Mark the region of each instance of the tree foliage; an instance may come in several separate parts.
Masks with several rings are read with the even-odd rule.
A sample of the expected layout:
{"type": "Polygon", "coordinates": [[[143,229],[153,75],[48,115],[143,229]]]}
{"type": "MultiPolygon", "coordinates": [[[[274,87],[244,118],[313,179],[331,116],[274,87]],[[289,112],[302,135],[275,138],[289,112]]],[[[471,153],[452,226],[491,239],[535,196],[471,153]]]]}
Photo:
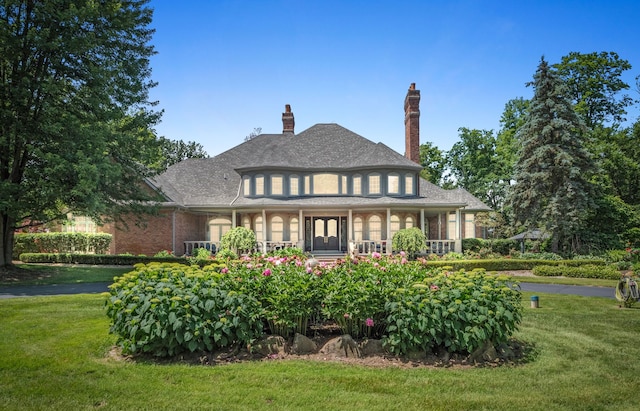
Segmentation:
{"type": "Polygon", "coordinates": [[[519,144],[518,159],[515,166],[514,178],[516,182],[512,189],[510,201],[515,220],[529,229],[543,228],[552,234],[552,251],[573,251],[577,247],[579,230],[592,203],[589,179],[594,170],[594,165],[583,143],[584,124],[574,110],[569,95],[569,91],[560,77],[542,58],[531,84],[534,89],[534,96],[531,100],[525,122],[520,128],[518,134],[519,144]]]}
{"type": "Polygon", "coordinates": [[[24,0],[3,0],[0,4],[0,247],[0,267],[9,264],[14,230],[23,222],[30,224],[58,219],[72,211],[98,218],[105,215],[117,216],[126,211],[141,211],[151,197],[141,188],[140,181],[150,173],[142,161],[156,141],[149,128],[158,121],[160,113],[156,112],[148,98],[148,91],[155,85],[150,79],[149,57],[155,52],[149,42],[154,31],[149,28],[153,12],[145,5],[147,0],[60,0],[46,1],[24,0]]]}
{"type": "Polygon", "coordinates": [[[565,82],[569,91],[568,96],[575,105],[575,110],[581,117],[589,129],[607,122],[619,123],[625,120],[626,108],[633,103],[633,99],[627,94],[620,94],[622,90],[627,90],[631,87],[621,79],[622,72],[632,68],[628,60],[620,59],[616,52],[596,52],[584,54],[577,52],[572,52],[564,56],[559,64],[553,65],[559,75],[565,82]]]}
{"type": "Polygon", "coordinates": [[[441,150],[430,142],[426,142],[420,145],[419,153],[420,155],[420,163],[423,168],[421,172],[421,176],[432,183],[438,185],[442,185],[444,182],[444,178],[446,167],[446,153],[441,150]]]}

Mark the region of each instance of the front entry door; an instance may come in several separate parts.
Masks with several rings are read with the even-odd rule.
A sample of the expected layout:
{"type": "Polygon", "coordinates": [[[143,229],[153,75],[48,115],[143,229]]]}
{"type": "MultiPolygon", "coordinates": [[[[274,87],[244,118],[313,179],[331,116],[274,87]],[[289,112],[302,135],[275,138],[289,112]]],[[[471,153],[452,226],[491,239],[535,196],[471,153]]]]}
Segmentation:
{"type": "Polygon", "coordinates": [[[338,236],[339,230],[339,217],[314,217],[313,222],[313,227],[314,231],[313,238],[313,249],[321,251],[330,250],[339,250],[339,240],[338,236]]]}

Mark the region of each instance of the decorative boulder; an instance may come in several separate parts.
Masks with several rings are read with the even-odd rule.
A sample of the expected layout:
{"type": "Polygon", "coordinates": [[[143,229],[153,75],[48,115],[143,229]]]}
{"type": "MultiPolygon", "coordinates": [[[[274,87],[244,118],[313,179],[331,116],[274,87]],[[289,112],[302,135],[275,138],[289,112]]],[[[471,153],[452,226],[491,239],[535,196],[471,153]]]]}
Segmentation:
{"type": "Polygon", "coordinates": [[[295,354],[309,354],[317,352],[317,344],[307,337],[302,334],[296,333],[294,337],[293,343],[292,345],[291,352],[295,354]]]}

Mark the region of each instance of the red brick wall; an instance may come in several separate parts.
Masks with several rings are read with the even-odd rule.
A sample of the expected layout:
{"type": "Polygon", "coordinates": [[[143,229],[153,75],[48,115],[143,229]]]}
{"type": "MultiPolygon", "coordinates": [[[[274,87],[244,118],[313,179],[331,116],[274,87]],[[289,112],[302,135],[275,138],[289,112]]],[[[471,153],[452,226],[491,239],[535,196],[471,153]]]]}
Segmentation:
{"type": "Polygon", "coordinates": [[[116,225],[110,224],[104,225],[101,231],[111,233],[113,237],[109,253],[118,254],[124,253],[153,255],[162,250],[174,251],[175,255],[183,255],[185,251],[183,241],[190,241],[206,240],[206,216],[192,214],[181,211],[164,210],[157,216],[147,218],[144,224],[136,225],[134,216],[126,217],[127,226],[121,223],[116,225]],[[175,250],[172,250],[174,239],[173,235],[174,219],[175,217],[175,250]]]}

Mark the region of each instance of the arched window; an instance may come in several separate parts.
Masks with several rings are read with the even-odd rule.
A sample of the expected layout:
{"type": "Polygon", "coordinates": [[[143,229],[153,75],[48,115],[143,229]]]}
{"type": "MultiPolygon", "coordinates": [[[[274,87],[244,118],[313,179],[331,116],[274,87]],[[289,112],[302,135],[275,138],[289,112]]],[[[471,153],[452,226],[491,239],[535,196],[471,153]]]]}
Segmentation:
{"type": "Polygon", "coordinates": [[[298,237],[299,231],[299,221],[297,217],[292,217],[290,220],[290,225],[289,230],[290,228],[290,233],[289,235],[290,241],[295,242],[299,241],[299,235],[298,237]]]}
{"type": "Polygon", "coordinates": [[[223,217],[219,217],[209,221],[209,241],[220,241],[223,235],[231,229],[231,219],[223,217]]]}
{"type": "Polygon", "coordinates": [[[284,224],[282,216],[273,216],[271,219],[271,226],[270,224],[271,232],[271,241],[284,241],[284,224]]]}
{"type": "Polygon", "coordinates": [[[391,231],[389,235],[389,238],[393,238],[393,235],[401,229],[400,221],[400,217],[397,215],[392,215],[390,221],[390,229],[391,231]]]}
{"type": "Polygon", "coordinates": [[[368,221],[368,239],[374,241],[380,241],[382,238],[382,221],[379,215],[372,215],[368,221]]]}
{"type": "Polygon", "coordinates": [[[264,241],[263,234],[263,221],[262,216],[256,216],[254,221],[256,240],[259,242],[264,241]]]}
{"type": "Polygon", "coordinates": [[[353,220],[353,227],[354,241],[362,241],[363,237],[363,221],[361,217],[355,217],[353,220]]]}
{"type": "Polygon", "coordinates": [[[251,230],[251,220],[249,216],[244,216],[242,220],[242,226],[250,230],[251,230]]]}
{"type": "Polygon", "coordinates": [[[412,228],[415,226],[414,217],[412,216],[407,216],[405,220],[405,228],[412,228]]]}

